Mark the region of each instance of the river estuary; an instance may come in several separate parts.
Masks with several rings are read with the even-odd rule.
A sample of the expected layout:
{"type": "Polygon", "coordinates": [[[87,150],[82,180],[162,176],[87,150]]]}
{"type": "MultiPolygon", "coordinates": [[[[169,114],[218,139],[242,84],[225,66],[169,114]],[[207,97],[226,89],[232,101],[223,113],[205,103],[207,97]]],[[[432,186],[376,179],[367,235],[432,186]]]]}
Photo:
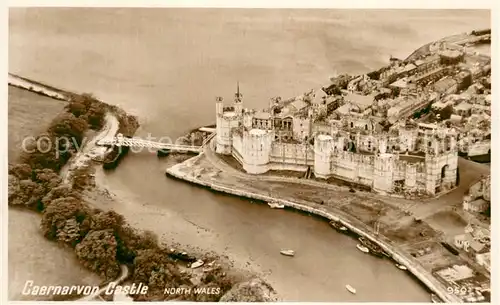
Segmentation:
{"type": "MultiPolygon", "coordinates": [[[[140,117],[141,126],[137,136],[177,137],[193,127],[212,123],[215,119],[215,96],[220,95],[231,101],[238,79],[246,107],[265,107],[272,96],[289,97],[326,84],[329,77],[337,73],[363,73],[384,65],[391,55],[403,58],[424,43],[452,34],[489,27],[490,17],[486,11],[318,11],[151,9],[11,9],[9,24],[9,71],[59,87],[80,92],[89,92],[140,117]]],[[[128,155],[116,171],[103,177],[104,183],[123,200],[122,206],[115,208],[138,227],[152,229],[184,244],[192,244],[226,254],[240,266],[247,262],[257,271],[263,273],[284,299],[294,301],[429,301],[429,295],[415,280],[388,261],[368,256],[356,250],[356,241],[335,232],[324,222],[297,213],[274,210],[236,198],[216,194],[164,177],[164,171],[168,160],[158,160],[155,154],[144,152],[128,155]],[[279,254],[280,248],[292,248],[298,252],[292,260],[279,254]],[[344,289],[347,283],[359,291],[353,296],[344,289]]]]}

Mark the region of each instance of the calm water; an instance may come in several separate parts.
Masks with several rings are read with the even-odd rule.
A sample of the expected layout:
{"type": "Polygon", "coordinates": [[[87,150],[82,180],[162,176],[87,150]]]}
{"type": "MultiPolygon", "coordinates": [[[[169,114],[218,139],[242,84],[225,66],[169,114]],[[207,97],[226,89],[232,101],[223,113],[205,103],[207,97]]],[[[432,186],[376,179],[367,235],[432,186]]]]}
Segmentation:
{"type": "MultiPolygon", "coordinates": [[[[137,135],[179,136],[189,128],[214,121],[214,97],[220,95],[231,100],[238,79],[247,107],[265,107],[272,96],[288,97],[325,84],[330,76],[336,73],[363,73],[385,64],[391,55],[403,58],[420,45],[443,36],[489,26],[489,11],[418,11],[280,10],[132,9],[10,9],[9,71],[71,90],[89,92],[140,116],[142,126],[137,135]]],[[[334,232],[325,223],[306,216],[270,209],[230,197],[218,195],[164,177],[165,161],[160,161],[150,153],[128,155],[116,172],[105,177],[106,184],[127,199],[117,210],[134,220],[139,227],[152,228],[170,238],[227,254],[240,265],[250,262],[254,269],[265,274],[282,296],[288,300],[309,301],[428,301],[428,295],[415,281],[389,263],[364,255],[355,249],[355,241],[334,232]],[[288,260],[277,252],[283,247],[295,248],[300,255],[288,260]],[[356,296],[350,295],[343,287],[349,283],[359,291],[356,296]]]]}

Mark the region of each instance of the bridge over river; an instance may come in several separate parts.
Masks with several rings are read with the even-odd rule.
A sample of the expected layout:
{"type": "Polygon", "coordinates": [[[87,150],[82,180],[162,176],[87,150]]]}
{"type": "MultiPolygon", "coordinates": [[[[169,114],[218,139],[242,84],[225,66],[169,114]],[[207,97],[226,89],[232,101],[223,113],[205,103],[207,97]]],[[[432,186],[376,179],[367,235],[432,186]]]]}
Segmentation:
{"type": "MultiPolygon", "coordinates": [[[[203,143],[199,146],[170,143],[158,142],[146,140],[138,137],[133,137],[129,138],[119,134],[116,137],[104,139],[97,141],[97,145],[106,146],[121,146],[134,147],[151,148],[161,150],[175,151],[182,152],[186,152],[201,153],[205,144],[216,135],[212,132],[208,137],[204,139],[203,143]]],[[[205,130],[199,129],[203,131],[209,131],[205,130]]]]}

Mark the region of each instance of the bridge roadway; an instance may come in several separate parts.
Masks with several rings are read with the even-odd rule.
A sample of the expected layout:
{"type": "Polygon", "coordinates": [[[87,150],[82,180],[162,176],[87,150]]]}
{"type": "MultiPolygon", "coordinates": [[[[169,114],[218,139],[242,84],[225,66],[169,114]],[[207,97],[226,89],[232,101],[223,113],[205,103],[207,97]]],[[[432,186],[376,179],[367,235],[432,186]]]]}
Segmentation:
{"type": "Polygon", "coordinates": [[[202,150],[202,146],[196,146],[177,144],[169,143],[165,143],[150,141],[135,137],[131,138],[115,137],[111,139],[103,139],[98,141],[96,145],[103,145],[122,146],[135,147],[152,148],[160,150],[161,149],[177,151],[188,152],[200,153],[202,150]]]}
{"type": "Polygon", "coordinates": [[[129,138],[118,135],[114,138],[102,139],[97,141],[97,145],[127,146],[130,147],[139,147],[161,149],[165,149],[169,150],[178,151],[200,153],[202,152],[204,146],[216,135],[213,131],[203,142],[201,146],[194,146],[179,144],[157,142],[145,140],[137,137],[129,138]]]}

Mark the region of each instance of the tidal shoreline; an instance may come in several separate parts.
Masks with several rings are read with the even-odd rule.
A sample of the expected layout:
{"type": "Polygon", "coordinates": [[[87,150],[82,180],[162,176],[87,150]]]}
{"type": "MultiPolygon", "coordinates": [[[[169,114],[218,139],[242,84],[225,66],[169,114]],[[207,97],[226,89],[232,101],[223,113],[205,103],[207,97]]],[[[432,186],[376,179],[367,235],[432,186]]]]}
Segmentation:
{"type": "MultiPolygon", "coordinates": [[[[98,101],[110,107],[109,111],[104,118],[105,124],[97,133],[90,142],[85,144],[80,150],[67,161],[58,173],[62,180],[62,185],[72,188],[75,176],[83,177],[87,180],[85,188],[79,191],[84,198],[89,196],[98,201],[105,200],[106,194],[100,195],[98,190],[105,190],[109,198],[120,204],[120,198],[113,199],[105,187],[96,183],[95,174],[96,166],[94,159],[100,156],[109,154],[110,150],[105,147],[96,146],[96,141],[103,137],[113,136],[117,133],[134,134],[139,124],[130,118],[124,111],[102,101],[98,101]],[[125,114],[125,119],[120,115],[125,114]]],[[[260,287],[261,291],[255,291],[250,294],[237,290],[242,288],[232,289],[239,283],[243,285],[252,284],[246,281],[257,276],[256,274],[249,274],[236,269],[219,254],[210,252],[196,253],[196,259],[202,259],[207,262],[212,261],[208,266],[214,266],[209,268],[205,267],[191,271],[187,269],[186,275],[192,276],[192,281],[198,281],[199,284],[192,283],[193,287],[202,285],[219,283],[223,289],[218,298],[224,297],[226,292],[232,292],[231,297],[253,297],[258,299],[276,296],[275,292],[266,282],[261,282],[260,287]],[[204,278],[200,283],[200,279],[204,276],[210,276],[214,279],[205,282],[204,278]],[[267,289],[272,295],[266,294],[267,289]]],[[[69,101],[72,93],[59,90],[54,91],[51,87],[16,76],[13,83],[9,74],[9,84],[16,87],[49,97],[69,101]],[[68,93],[68,99],[62,96],[60,92],[68,93]]],[[[177,251],[182,251],[195,248],[197,246],[181,246],[177,251]]],[[[179,268],[183,268],[179,262],[175,263],[179,268]]],[[[90,206],[98,207],[95,203],[90,206]]],[[[86,200],[87,204],[93,200],[86,200]]],[[[166,246],[162,242],[162,247],[166,246]]]]}
{"type": "Polygon", "coordinates": [[[215,177],[215,182],[209,182],[197,178],[195,174],[196,169],[189,173],[182,172],[179,168],[185,166],[190,167],[190,165],[195,163],[197,158],[201,157],[203,153],[198,156],[187,160],[183,162],[167,168],[165,172],[167,176],[203,187],[213,191],[241,197],[251,199],[267,202],[272,201],[277,202],[288,208],[316,215],[324,219],[336,221],[340,223],[359,236],[363,236],[372,242],[376,244],[393,258],[395,262],[406,266],[409,272],[431,291],[437,295],[444,301],[454,303],[462,303],[461,299],[454,295],[449,293],[446,288],[417,262],[411,257],[392,246],[387,238],[375,235],[372,229],[350,215],[337,209],[332,208],[316,207],[311,204],[300,203],[282,199],[277,196],[271,196],[236,188],[233,186],[227,187],[217,183],[215,177]]]}

